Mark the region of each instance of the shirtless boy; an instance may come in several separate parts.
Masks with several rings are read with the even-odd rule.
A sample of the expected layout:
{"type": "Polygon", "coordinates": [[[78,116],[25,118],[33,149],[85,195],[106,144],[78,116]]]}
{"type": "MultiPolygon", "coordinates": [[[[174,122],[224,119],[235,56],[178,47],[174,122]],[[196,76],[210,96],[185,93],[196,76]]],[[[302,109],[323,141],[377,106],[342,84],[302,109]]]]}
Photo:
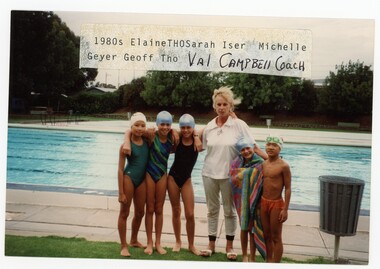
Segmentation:
{"type": "Polygon", "coordinates": [[[263,174],[264,178],[263,187],[263,191],[261,201],[261,217],[266,245],[267,253],[267,262],[272,262],[279,263],[281,260],[283,252],[282,231],[282,224],[288,219],[288,210],[291,194],[291,172],[288,163],[281,158],[279,154],[283,146],[283,142],[282,138],[275,136],[270,136],[266,138],[266,152],[268,155],[268,159],[263,162],[263,174]],[[283,200],[282,193],[285,188],[285,196],[283,200]]]}

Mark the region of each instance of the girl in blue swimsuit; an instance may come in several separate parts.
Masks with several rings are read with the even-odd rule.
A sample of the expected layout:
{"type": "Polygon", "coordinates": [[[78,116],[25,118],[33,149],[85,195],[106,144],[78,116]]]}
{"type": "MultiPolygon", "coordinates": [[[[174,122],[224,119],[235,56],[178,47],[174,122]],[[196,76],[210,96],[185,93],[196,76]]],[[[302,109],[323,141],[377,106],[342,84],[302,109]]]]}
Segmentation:
{"type": "Polygon", "coordinates": [[[130,245],[136,247],[144,247],[137,239],[138,232],[144,213],[144,208],[146,201],[146,185],[144,180],[146,167],[148,159],[149,148],[147,143],[142,136],[146,130],[146,118],[143,113],[137,112],[131,116],[131,136],[130,141],[132,145],[132,153],[128,156],[123,151],[123,144],[120,148],[119,153],[118,176],[118,186],[119,196],[118,200],[120,204],[120,208],[118,220],[118,229],[121,245],[121,250],[120,254],[123,256],[130,256],[126,239],[127,221],[129,214],[132,201],[133,200],[135,211],[132,223],[132,228],[130,245]],[[128,161],[125,167],[126,159],[128,161]]]}
{"type": "Polygon", "coordinates": [[[173,249],[174,252],[179,252],[181,247],[181,208],[180,201],[181,195],[184,206],[186,221],[186,229],[188,240],[188,249],[197,256],[201,253],[194,245],[195,226],[194,213],[194,193],[191,178],[191,173],[198,157],[198,151],[195,149],[193,135],[195,123],[193,117],[188,114],[183,114],[179,120],[180,134],[180,141],[175,150],[175,158],[168,177],[168,192],[172,208],[172,218],[173,228],[176,239],[176,243],[173,249]]]}

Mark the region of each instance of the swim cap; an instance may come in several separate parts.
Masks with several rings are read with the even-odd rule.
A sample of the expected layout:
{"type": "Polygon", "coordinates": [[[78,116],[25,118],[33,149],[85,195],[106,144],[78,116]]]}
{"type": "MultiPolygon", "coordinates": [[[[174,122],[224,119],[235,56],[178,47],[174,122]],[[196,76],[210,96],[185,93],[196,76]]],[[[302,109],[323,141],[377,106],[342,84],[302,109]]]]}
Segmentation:
{"type": "Polygon", "coordinates": [[[253,142],[249,138],[245,137],[240,137],[242,138],[239,138],[235,145],[237,149],[239,152],[244,148],[248,147],[253,148],[254,146],[253,142]]]}
{"type": "Polygon", "coordinates": [[[165,111],[162,111],[158,113],[156,119],[156,124],[158,125],[163,123],[170,124],[171,126],[172,122],[172,116],[169,112],[165,111]]]}
{"type": "Polygon", "coordinates": [[[280,148],[281,150],[283,147],[283,139],[281,137],[277,136],[268,136],[266,139],[266,144],[272,143],[277,144],[280,148]]]}
{"type": "Polygon", "coordinates": [[[194,128],[195,126],[195,122],[193,117],[189,114],[185,114],[181,116],[179,120],[179,127],[190,126],[188,127],[194,128]]]}
{"type": "Polygon", "coordinates": [[[144,121],[142,122],[146,123],[146,118],[144,114],[140,112],[137,112],[135,113],[131,116],[130,123],[131,128],[135,123],[135,122],[140,121],[144,121]]]}

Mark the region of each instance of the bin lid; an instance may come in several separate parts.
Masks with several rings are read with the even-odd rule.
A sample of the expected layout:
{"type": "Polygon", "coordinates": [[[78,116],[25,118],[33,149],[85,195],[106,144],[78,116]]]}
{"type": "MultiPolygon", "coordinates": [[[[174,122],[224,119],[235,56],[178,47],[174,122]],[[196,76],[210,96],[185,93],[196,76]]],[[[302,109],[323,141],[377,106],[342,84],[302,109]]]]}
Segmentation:
{"type": "Polygon", "coordinates": [[[363,180],[355,178],[342,176],[328,175],[321,175],[323,176],[319,176],[319,180],[324,182],[333,183],[354,185],[364,185],[365,183],[363,180]]]}

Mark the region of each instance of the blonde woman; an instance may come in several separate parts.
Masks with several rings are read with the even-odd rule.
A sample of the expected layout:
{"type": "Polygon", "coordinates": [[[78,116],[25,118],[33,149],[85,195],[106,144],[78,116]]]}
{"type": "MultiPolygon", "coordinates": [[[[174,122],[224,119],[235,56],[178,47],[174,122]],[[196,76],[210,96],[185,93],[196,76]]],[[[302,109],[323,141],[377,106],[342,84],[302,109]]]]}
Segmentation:
{"type": "Polygon", "coordinates": [[[231,184],[229,182],[229,168],[233,160],[239,153],[235,146],[239,138],[244,137],[249,137],[253,143],[254,152],[266,160],[267,154],[259,148],[254,139],[250,129],[245,122],[230,115],[234,110],[234,103],[233,94],[230,88],[223,87],[214,91],[212,98],[213,102],[213,107],[217,116],[208,123],[202,132],[202,139],[203,149],[207,150],[203,166],[202,175],[208,211],[208,227],[209,241],[208,248],[201,251],[201,256],[211,256],[215,249],[215,244],[218,228],[218,221],[220,209],[220,193],[222,197],[225,224],[226,244],[226,252],[228,260],[237,260],[237,255],[233,248],[233,242],[237,225],[237,215],[233,200],[231,184]]]}

